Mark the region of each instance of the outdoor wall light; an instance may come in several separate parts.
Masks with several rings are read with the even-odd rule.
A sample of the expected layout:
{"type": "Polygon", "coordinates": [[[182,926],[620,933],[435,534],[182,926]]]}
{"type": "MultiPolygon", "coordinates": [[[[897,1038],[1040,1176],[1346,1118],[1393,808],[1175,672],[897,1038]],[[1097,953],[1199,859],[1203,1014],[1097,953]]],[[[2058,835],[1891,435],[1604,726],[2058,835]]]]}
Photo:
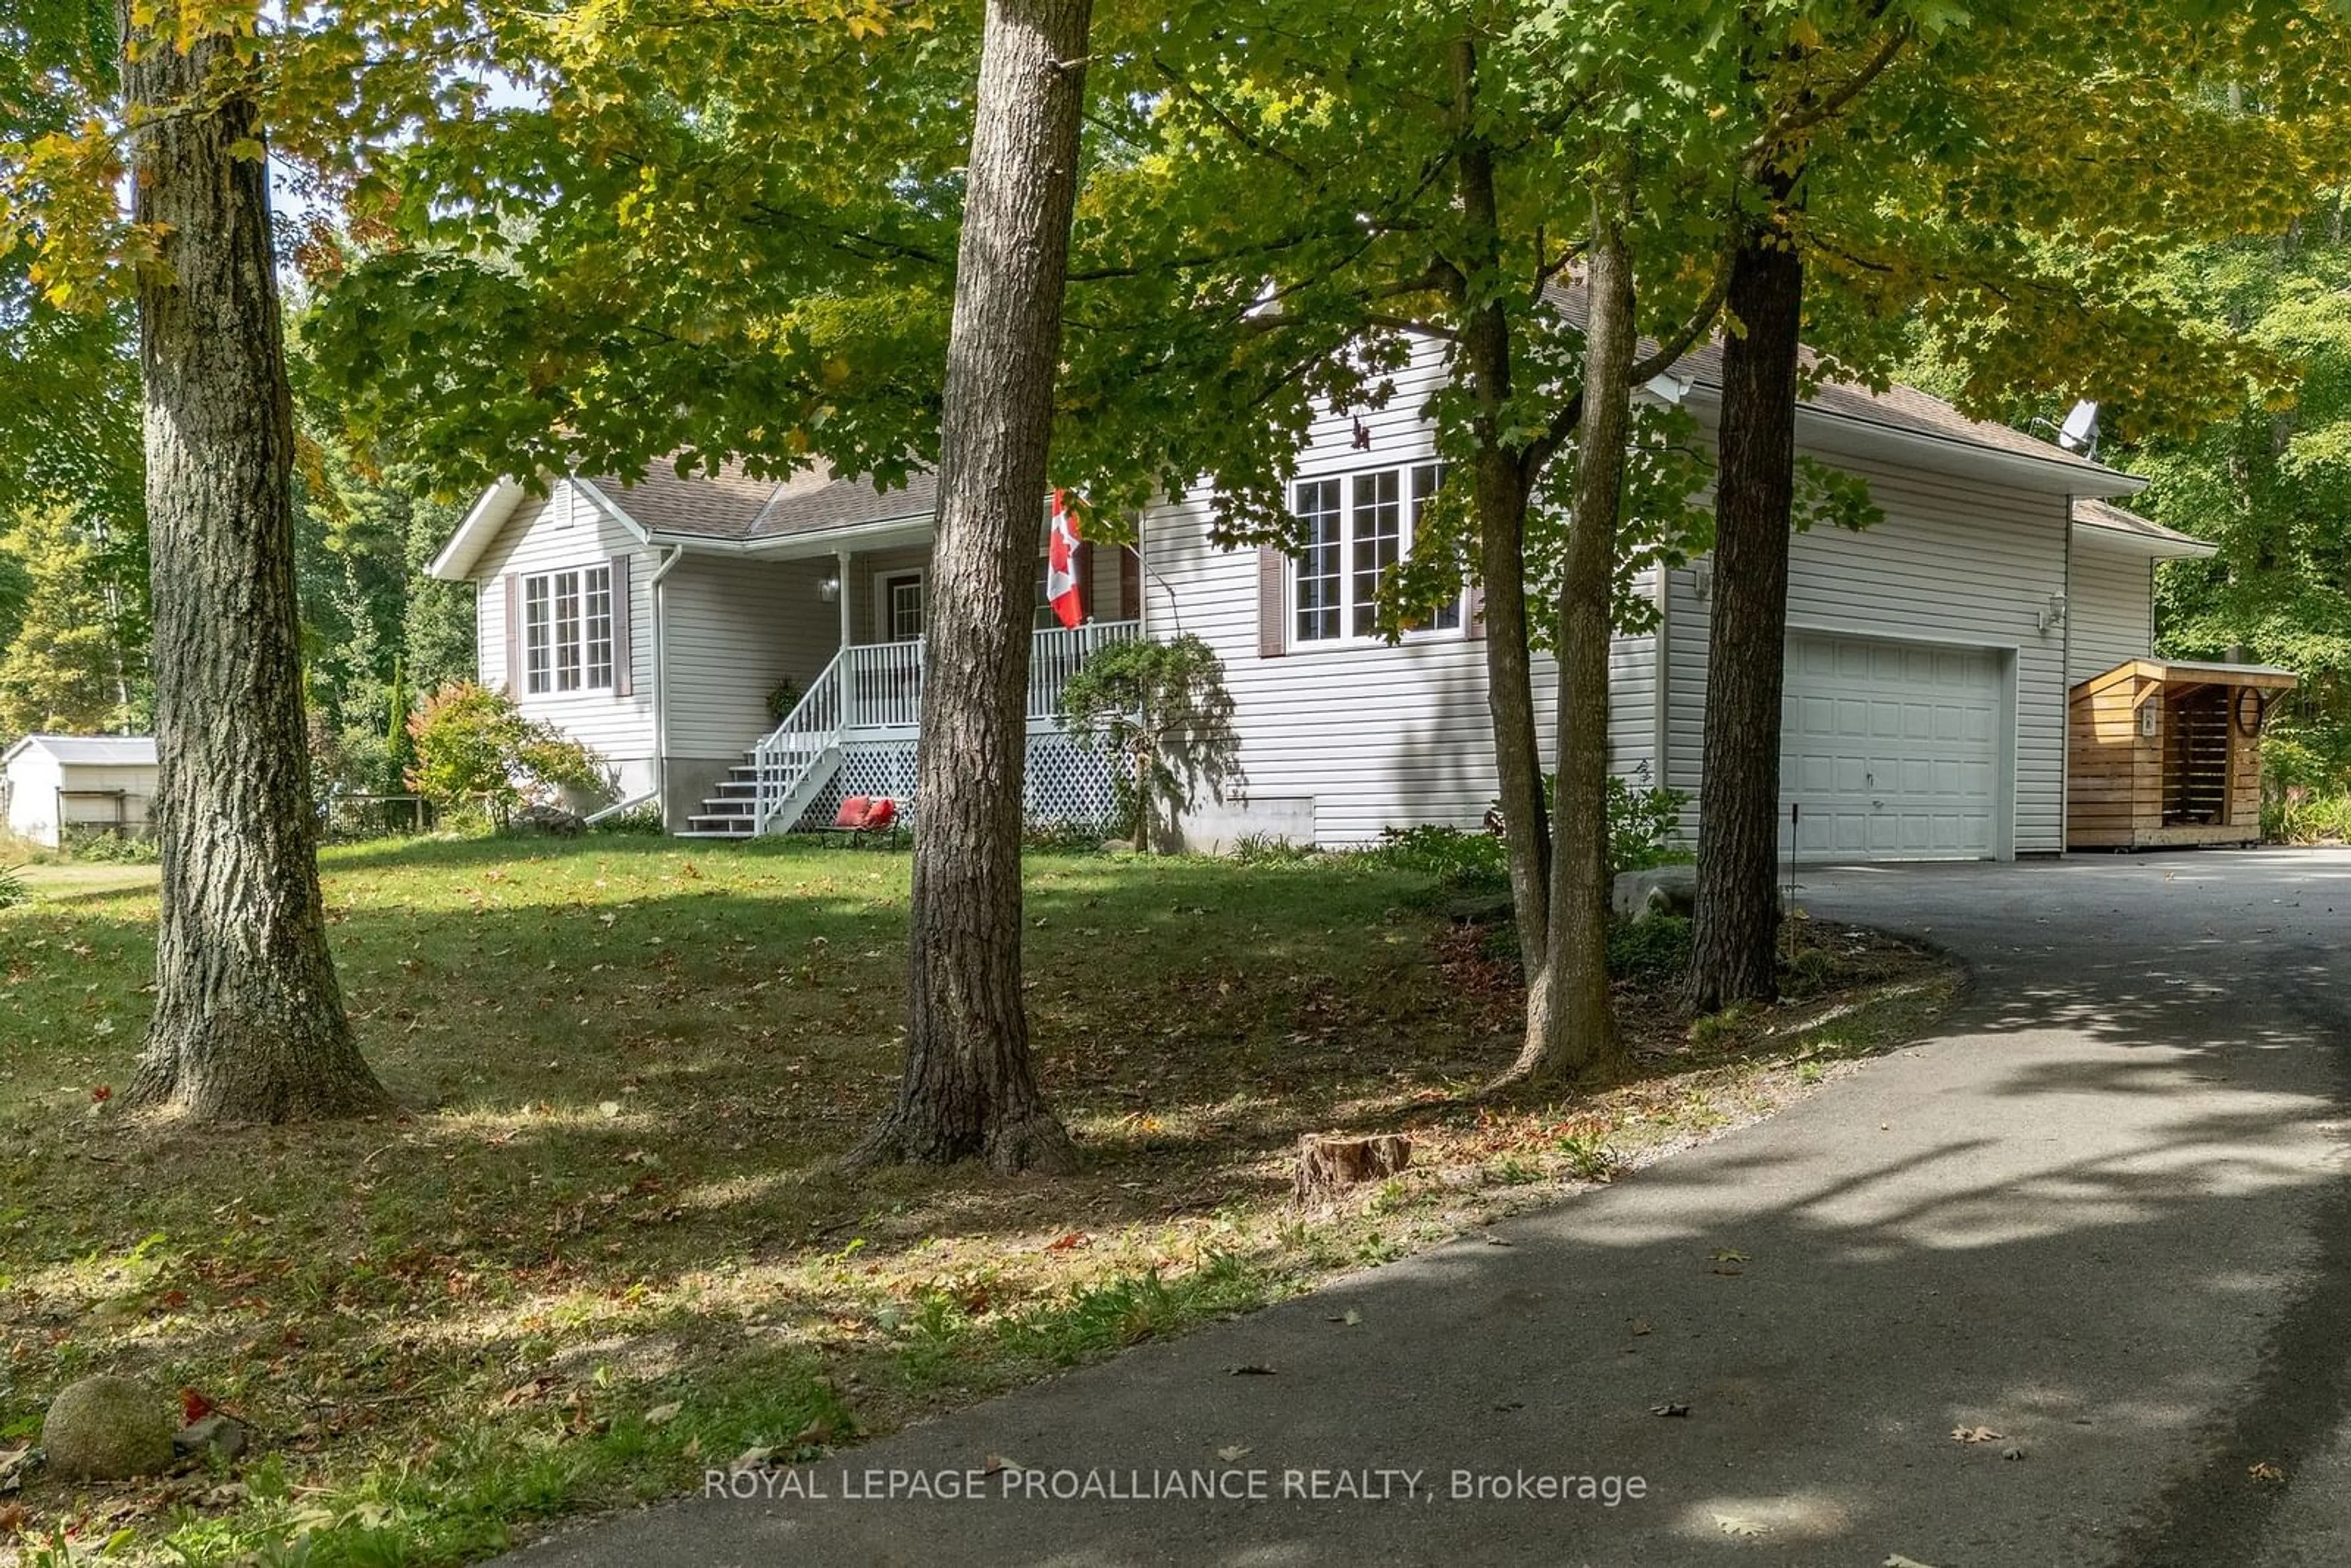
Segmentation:
{"type": "Polygon", "coordinates": [[[2038,628],[2044,633],[2064,627],[2067,616],[2067,601],[2063,591],[2050,594],[2047,606],[2037,618],[2038,628]]]}
{"type": "Polygon", "coordinates": [[[838,575],[828,575],[820,580],[817,587],[818,595],[824,602],[831,603],[838,601],[841,591],[841,582],[838,575]]]}
{"type": "Polygon", "coordinates": [[[1713,571],[1710,561],[1701,560],[1693,569],[1693,591],[1696,598],[1703,601],[1710,598],[1713,582],[1713,571]]]}

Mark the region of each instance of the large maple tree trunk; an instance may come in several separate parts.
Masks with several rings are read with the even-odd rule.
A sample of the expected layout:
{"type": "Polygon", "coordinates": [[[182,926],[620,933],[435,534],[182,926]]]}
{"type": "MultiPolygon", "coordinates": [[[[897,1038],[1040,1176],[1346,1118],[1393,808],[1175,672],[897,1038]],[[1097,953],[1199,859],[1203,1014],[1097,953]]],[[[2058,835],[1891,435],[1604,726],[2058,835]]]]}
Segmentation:
{"type": "Polygon", "coordinates": [[[1749,237],[1734,259],[1726,306],[1744,330],[1729,335],[1725,347],[1718,484],[1713,608],[1702,755],[1702,800],[1688,1000],[1700,1012],[1712,1012],[1739,1000],[1774,998],[1779,909],[1775,877],[1785,636],[1803,275],[1802,258],[1782,232],[1768,224],[1749,237]]]}
{"type": "MultiPolygon", "coordinates": [[[[1461,348],[1476,448],[1468,480],[1477,529],[1488,695],[1513,908],[1529,997],[1528,1040],[1541,1038],[1548,937],[1551,838],[1544,799],[1532,688],[1526,595],[1524,535],[1530,489],[1517,452],[1506,444],[1513,385],[1510,325],[1503,300],[1470,298],[1463,326],[1461,348]]],[[[1457,183],[1463,210],[1466,256],[1460,270],[1466,280],[1493,277],[1500,264],[1500,225],[1492,152],[1474,130],[1476,48],[1466,40],[1456,46],[1456,93],[1464,131],[1457,160],[1457,183]]]]}
{"type": "Polygon", "coordinates": [[[1609,827],[1607,814],[1609,685],[1614,570],[1625,470],[1635,352],[1634,280],[1624,232],[1628,170],[1595,186],[1586,282],[1590,307],[1585,342],[1585,371],[1573,495],[1558,611],[1557,778],[1550,904],[1552,924],[1542,1037],[1530,1041],[1524,1069],[1538,1079],[1610,1071],[1622,1064],[1607,970],[1609,827]]]}
{"type": "Polygon", "coordinates": [[[131,1096],[208,1121],[272,1121],[350,1114],[381,1108],[388,1099],[358,1051],[342,1006],[323,918],[305,740],[291,528],[292,420],[272,251],[263,133],[253,98],[224,83],[245,75],[228,39],[203,35],[183,51],[170,38],[126,28],[125,82],[137,219],[161,233],[160,265],[141,269],[139,294],[148,508],[151,528],[162,887],[153,1018],[131,1096]]]}
{"type": "Polygon", "coordinates": [[[1043,502],[1076,169],[1091,0],[991,0],[987,7],[946,381],[937,525],[932,564],[917,780],[906,1067],[896,1103],[857,1157],[943,1163],[979,1155],[999,1170],[1071,1168],[1075,1150],[1034,1082],[1022,993],[1020,851],[1030,599],[1043,502]]]}

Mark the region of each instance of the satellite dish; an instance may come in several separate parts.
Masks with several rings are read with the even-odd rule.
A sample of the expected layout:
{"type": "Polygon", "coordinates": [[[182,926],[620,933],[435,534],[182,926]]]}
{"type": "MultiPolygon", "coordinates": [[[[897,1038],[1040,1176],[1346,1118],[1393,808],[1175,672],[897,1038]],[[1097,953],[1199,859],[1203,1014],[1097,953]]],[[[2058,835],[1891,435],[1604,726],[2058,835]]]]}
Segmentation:
{"type": "Polygon", "coordinates": [[[2099,407],[2095,402],[2082,401],[2074,405],[2061,424],[2057,443],[2067,451],[2094,455],[2096,444],[2099,407]]]}

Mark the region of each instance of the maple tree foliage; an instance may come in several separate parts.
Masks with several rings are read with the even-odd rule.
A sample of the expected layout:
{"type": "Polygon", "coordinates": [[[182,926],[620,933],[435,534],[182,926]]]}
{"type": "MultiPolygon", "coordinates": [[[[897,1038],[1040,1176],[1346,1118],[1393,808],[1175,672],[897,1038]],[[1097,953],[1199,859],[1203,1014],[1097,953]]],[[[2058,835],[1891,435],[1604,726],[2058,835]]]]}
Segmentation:
{"type": "MultiPolygon", "coordinates": [[[[1581,392],[1583,337],[1555,296],[1581,267],[1598,161],[1635,149],[1626,232],[1637,327],[1651,346],[1740,328],[1718,314],[1725,256],[1760,222],[1804,257],[1806,374],[1882,382],[1925,325],[1945,349],[1961,404],[1986,413],[2028,399],[2098,398],[2126,437],[2180,440],[2235,406],[2277,351],[2253,333],[2197,330],[2191,303],[2153,279],[2158,255],[2283,227],[2342,165],[2344,20],[2325,0],[2099,0],[2057,12],[2003,0],[1381,5],[1259,0],[1218,8],[1104,5],[1096,19],[1054,438],[1055,480],[1087,487],[1106,520],[1149,497],[1211,488],[1221,538],[1285,540],[1289,466],[1317,410],[1379,407],[1415,352],[1444,351],[1453,368],[1425,409],[1457,476],[1486,458],[1520,497],[1515,524],[1453,483],[1384,612],[1391,628],[1475,577],[1536,607],[1515,635],[1533,649],[1551,638],[1581,392]],[[1490,202],[1464,200],[1471,156],[1486,160],[1490,202]],[[1769,168],[1794,172],[1786,201],[1758,195],[1769,168]],[[1483,371],[1466,345],[1499,327],[1483,371]]],[[[701,467],[731,455],[767,473],[817,460],[891,480],[934,460],[978,32],[971,10],[923,4],[623,0],[548,15],[450,3],[297,6],[252,35],[277,144],[339,209],[296,249],[317,299],[303,333],[316,386],[363,442],[395,445],[453,494],[499,472],[701,467]]],[[[59,129],[19,158],[9,223],[64,304],[98,297],[145,244],[88,199],[107,171],[102,135],[59,129]]],[[[1644,612],[1625,587],[1639,566],[1706,548],[1708,442],[1684,417],[1645,407],[1633,417],[1614,593],[1626,624],[1644,612]]],[[[1815,467],[1801,476],[1794,522],[1867,523],[1866,488],[1815,467]]],[[[1512,852],[1534,872],[1548,851],[1529,745],[1503,768],[1530,820],[1512,852]]],[[[1530,965],[1540,962],[1543,909],[1521,900],[1530,965]]]]}

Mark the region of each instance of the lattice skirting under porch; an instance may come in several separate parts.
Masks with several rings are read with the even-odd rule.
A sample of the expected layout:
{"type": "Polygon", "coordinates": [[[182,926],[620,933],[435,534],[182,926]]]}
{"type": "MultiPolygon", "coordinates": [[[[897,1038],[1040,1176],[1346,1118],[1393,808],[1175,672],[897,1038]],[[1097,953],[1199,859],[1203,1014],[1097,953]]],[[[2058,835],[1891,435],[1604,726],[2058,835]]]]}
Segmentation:
{"type": "MultiPolygon", "coordinates": [[[[1029,737],[1023,813],[1031,824],[1108,825],[1113,813],[1111,777],[1106,758],[1081,747],[1060,733],[1040,733],[1029,737]]],[[[841,767],[830,782],[815,796],[795,827],[801,831],[820,830],[831,824],[843,800],[855,795],[893,798],[910,815],[915,801],[915,743],[912,740],[845,744],[841,767]]]]}

